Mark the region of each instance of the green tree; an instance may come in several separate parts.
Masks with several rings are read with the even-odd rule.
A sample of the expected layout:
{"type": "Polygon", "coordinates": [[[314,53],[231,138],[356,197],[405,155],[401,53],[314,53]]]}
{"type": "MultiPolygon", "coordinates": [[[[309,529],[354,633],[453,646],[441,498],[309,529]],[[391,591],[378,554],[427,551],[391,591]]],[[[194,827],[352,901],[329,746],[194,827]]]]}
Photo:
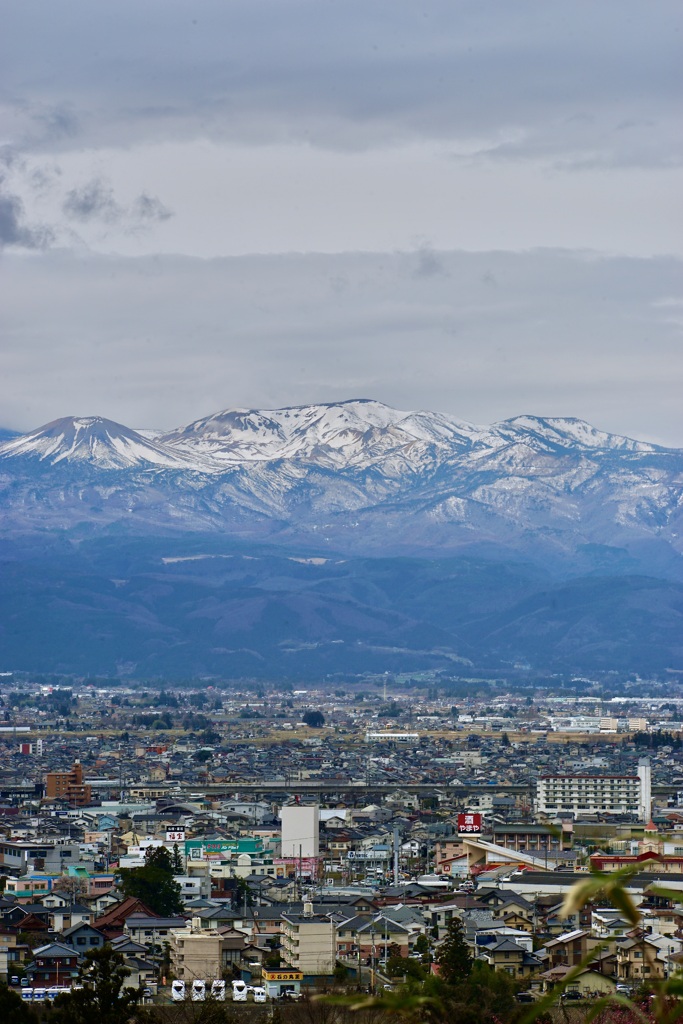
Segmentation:
{"type": "Polygon", "coordinates": [[[4,982],[0,982],[0,1020],[8,1022],[12,1024],[38,1024],[38,1018],[32,1009],[24,1003],[19,995],[8,987],[4,982]]]}
{"type": "Polygon", "coordinates": [[[325,722],[325,718],[322,712],[315,710],[310,710],[305,713],[302,719],[305,724],[312,728],[321,728],[325,722]]]}
{"type": "Polygon", "coordinates": [[[90,951],[86,954],[79,971],[79,981],[82,987],[56,997],[50,1024],[126,1024],[132,1019],[135,1008],[142,998],[142,990],[123,986],[131,971],[125,967],[123,955],[115,951],[107,944],[101,948],[90,951]]]}
{"type": "Polygon", "coordinates": [[[182,858],[179,849],[178,844],[174,843],[172,855],[172,870],[174,875],[178,875],[183,873],[184,869],[182,858]]]}
{"type": "Polygon", "coordinates": [[[120,888],[126,897],[138,898],[156,913],[166,917],[180,913],[183,908],[180,884],[173,878],[173,861],[169,852],[164,846],[147,850],[144,867],[120,870],[120,888]]]}
{"type": "Polygon", "coordinates": [[[430,963],[432,959],[431,954],[431,949],[429,940],[426,935],[422,934],[417,939],[414,946],[415,952],[421,954],[423,963],[430,963]]]}
{"type": "Polygon", "coordinates": [[[396,956],[392,956],[387,960],[386,973],[391,977],[396,978],[400,977],[407,978],[413,978],[417,980],[423,980],[427,974],[425,968],[418,960],[396,956]]]}
{"type": "Polygon", "coordinates": [[[496,971],[483,961],[475,961],[471,966],[470,974],[458,983],[445,986],[444,1000],[447,1010],[444,1020],[457,1020],[459,1024],[486,1024],[491,1021],[511,1021],[516,1015],[517,1008],[515,998],[518,986],[511,976],[503,971],[496,971]]]}
{"type": "Polygon", "coordinates": [[[446,936],[439,948],[436,959],[440,969],[440,976],[448,985],[454,985],[468,978],[472,971],[473,958],[465,941],[463,926],[459,918],[454,917],[449,924],[446,936]]]}
{"type": "Polygon", "coordinates": [[[245,907],[252,907],[254,904],[254,896],[247,882],[242,878],[236,877],[233,881],[231,896],[231,901],[232,909],[236,911],[243,911],[245,907]]]}

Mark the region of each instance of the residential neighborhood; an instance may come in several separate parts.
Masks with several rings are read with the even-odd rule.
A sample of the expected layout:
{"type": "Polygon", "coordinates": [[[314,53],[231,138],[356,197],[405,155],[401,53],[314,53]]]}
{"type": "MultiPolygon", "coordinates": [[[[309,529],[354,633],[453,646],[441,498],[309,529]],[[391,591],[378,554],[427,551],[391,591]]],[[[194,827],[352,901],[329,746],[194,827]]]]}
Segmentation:
{"type": "Polygon", "coordinates": [[[109,949],[121,955],[128,987],[141,991],[149,1004],[199,998],[201,983],[230,998],[292,999],[338,986],[375,991],[440,972],[441,950],[456,930],[472,959],[511,979],[521,1000],[560,990],[567,999],[592,999],[673,975],[683,959],[683,907],[670,891],[683,890],[683,755],[680,734],[683,703],[672,697],[629,703],[590,700],[592,715],[582,714],[586,699],[537,694],[532,704],[514,694],[461,700],[457,709],[437,692],[397,688],[389,701],[386,680],[357,700],[353,692],[303,691],[256,700],[255,694],[203,689],[151,691],[81,684],[65,689],[28,681],[3,692],[2,770],[0,774],[0,978],[29,1001],[76,986],[89,954],[109,949]],[[599,892],[571,911],[565,906],[568,891],[595,873],[628,869],[626,889],[638,913],[637,924],[599,892]]]}

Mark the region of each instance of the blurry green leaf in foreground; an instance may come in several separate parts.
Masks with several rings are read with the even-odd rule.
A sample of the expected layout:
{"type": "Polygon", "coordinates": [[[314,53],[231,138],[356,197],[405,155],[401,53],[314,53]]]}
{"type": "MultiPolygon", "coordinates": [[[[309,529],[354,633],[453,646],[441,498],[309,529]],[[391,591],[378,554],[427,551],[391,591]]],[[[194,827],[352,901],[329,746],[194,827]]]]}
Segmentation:
{"type": "Polygon", "coordinates": [[[597,896],[605,896],[633,928],[639,925],[640,915],[636,905],[626,887],[631,878],[643,870],[643,863],[610,872],[594,870],[584,879],[574,884],[565,897],[561,914],[566,917],[575,913],[597,896]]]}

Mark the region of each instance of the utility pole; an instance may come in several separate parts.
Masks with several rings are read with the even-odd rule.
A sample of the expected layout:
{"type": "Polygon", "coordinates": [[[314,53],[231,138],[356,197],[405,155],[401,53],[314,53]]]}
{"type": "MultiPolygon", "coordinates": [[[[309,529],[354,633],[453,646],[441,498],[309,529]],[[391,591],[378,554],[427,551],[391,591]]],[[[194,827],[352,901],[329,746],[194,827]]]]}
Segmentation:
{"type": "Polygon", "coordinates": [[[393,832],[393,865],[394,885],[398,887],[399,881],[399,832],[398,827],[395,826],[393,832]]]}

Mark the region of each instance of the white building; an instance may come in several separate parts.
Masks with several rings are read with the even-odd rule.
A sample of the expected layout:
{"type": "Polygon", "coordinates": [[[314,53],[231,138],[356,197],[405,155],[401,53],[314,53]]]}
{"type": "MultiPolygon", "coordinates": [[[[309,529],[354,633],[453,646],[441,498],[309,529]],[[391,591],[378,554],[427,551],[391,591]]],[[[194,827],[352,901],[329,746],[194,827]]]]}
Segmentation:
{"type": "Polygon", "coordinates": [[[303,915],[283,913],[281,928],[281,951],[284,962],[292,967],[294,971],[299,971],[308,976],[328,976],[333,974],[336,958],[335,926],[330,917],[313,914],[311,903],[305,903],[303,915]]]}
{"type": "Polygon", "coordinates": [[[319,805],[304,806],[296,805],[282,807],[280,814],[282,826],[281,858],[314,858],[319,856],[319,805]]]}
{"type": "Polygon", "coordinates": [[[561,813],[572,813],[576,815],[601,813],[610,814],[635,814],[641,821],[648,822],[651,815],[651,768],[648,760],[644,759],[639,762],[638,774],[633,776],[563,775],[550,775],[540,776],[537,781],[536,810],[541,814],[555,815],[561,813]]]}
{"type": "Polygon", "coordinates": [[[418,744],[420,736],[419,733],[413,732],[370,731],[366,731],[365,741],[369,743],[374,742],[403,742],[413,744],[418,744]]]}

